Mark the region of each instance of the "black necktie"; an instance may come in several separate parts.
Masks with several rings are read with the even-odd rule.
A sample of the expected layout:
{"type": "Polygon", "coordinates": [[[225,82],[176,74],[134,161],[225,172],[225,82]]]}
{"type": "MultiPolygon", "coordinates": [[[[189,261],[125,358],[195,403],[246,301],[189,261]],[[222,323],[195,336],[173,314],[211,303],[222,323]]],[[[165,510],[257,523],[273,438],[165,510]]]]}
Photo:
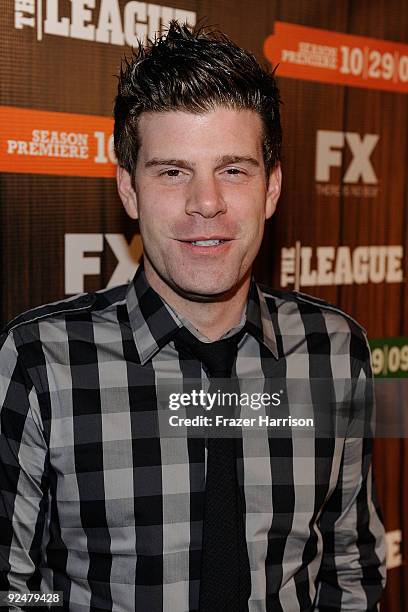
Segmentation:
{"type": "MultiPolygon", "coordinates": [[[[251,581],[243,515],[243,501],[237,478],[237,447],[238,439],[209,437],[208,445],[207,471],[203,530],[199,612],[247,612],[251,588],[251,581]]],[[[245,329],[228,338],[210,343],[201,342],[185,328],[180,328],[175,343],[181,357],[198,359],[203,363],[210,379],[220,378],[229,379],[236,356],[238,343],[244,334],[245,329]]],[[[210,391],[216,392],[218,388],[215,382],[211,380],[210,391]]],[[[239,390],[232,380],[228,392],[239,390]]]]}

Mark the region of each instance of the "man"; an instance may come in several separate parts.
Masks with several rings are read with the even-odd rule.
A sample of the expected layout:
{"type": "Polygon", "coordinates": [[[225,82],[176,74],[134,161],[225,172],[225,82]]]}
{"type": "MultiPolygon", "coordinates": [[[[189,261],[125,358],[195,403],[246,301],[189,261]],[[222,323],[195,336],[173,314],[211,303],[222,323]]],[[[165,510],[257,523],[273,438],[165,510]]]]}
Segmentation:
{"type": "MultiPolygon", "coordinates": [[[[353,612],[376,609],[385,580],[384,532],[372,482],[371,441],[346,430],[342,437],[270,437],[266,429],[255,438],[202,435],[159,436],[160,384],[169,379],[184,386],[192,379],[217,383],[216,379],[305,380],[313,408],[317,403],[315,382],[322,377],[334,382],[347,379],[363,383],[365,407],[370,415],[369,388],[371,375],[369,350],[363,329],[337,308],[303,294],[272,291],[255,283],[250,270],[262,240],[265,221],[273,215],[281,188],[279,98],[274,78],[260,67],[253,56],[220,35],[171,23],[168,34],[139,49],[121,72],[115,108],[115,140],[118,191],[129,216],[139,221],[144,250],[143,262],[130,284],[36,308],[13,321],[3,333],[1,356],[1,462],[0,550],[1,590],[63,592],[64,608],[71,611],[102,610],[154,612],[349,610],[353,612]]],[[[348,406],[353,409],[357,385],[348,406]]]]}

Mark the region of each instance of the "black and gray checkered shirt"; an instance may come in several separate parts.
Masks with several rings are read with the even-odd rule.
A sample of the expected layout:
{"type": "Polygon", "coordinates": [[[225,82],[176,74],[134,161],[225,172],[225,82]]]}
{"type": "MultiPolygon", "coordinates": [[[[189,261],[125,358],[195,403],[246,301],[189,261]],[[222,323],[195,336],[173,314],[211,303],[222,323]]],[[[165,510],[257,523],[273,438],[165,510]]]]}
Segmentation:
{"type": "MultiPolygon", "coordinates": [[[[102,610],[120,612],[196,612],[198,605],[203,510],[206,470],[206,447],[203,438],[157,436],[157,385],[160,378],[206,377],[199,362],[180,360],[172,339],[183,322],[147,283],[142,265],[129,284],[33,309],[12,321],[1,336],[0,369],[1,440],[0,445],[0,590],[64,592],[64,609],[77,612],[102,610]]],[[[268,434],[245,442],[237,467],[245,499],[245,520],[252,584],[249,612],[360,611],[376,609],[385,580],[385,541],[381,516],[373,487],[371,462],[372,440],[349,436],[321,439],[268,438],[268,434]]],[[[272,291],[252,281],[245,314],[246,332],[239,346],[235,367],[237,376],[312,379],[323,377],[371,381],[368,345],[362,328],[338,309],[304,294],[272,291]]]]}

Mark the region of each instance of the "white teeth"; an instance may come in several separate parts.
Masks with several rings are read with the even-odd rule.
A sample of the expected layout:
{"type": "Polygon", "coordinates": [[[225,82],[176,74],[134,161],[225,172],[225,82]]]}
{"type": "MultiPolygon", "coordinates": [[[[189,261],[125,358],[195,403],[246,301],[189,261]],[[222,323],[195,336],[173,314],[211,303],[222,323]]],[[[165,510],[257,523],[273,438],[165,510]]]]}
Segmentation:
{"type": "Polygon", "coordinates": [[[212,246],[217,245],[222,242],[224,241],[220,240],[203,240],[201,241],[192,241],[191,244],[199,246],[212,246]]]}

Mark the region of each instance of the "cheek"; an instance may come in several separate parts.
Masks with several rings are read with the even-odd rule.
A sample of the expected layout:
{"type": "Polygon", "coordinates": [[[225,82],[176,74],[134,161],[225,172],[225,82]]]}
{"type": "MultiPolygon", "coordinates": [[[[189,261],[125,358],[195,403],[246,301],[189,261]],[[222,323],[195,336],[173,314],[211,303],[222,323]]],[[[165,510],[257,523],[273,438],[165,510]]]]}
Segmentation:
{"type": "Polygon", "coordinates": [[[266,194],[265,186],[257,181],[256,183],[247,185],[243,187],[228,190],[225,194],[225,200],[233,210],[234,214],[238,214],[240,218],[247,218],[249,221],[257,223],[258,218],[263,218],[265,214],[266,194]]]}
{"type": "Polygon", "coordinates": [[[180,190],[170,189],[166,189],[156,185],[152,185],[145,188],[140,195],[139,201],[140,215],[144,216],[145,220],[150,226],[158,225],[158,226],[170,223],[183,208],[183,195],[180,190]]]}
{"type": "Polygon", "coordinates": [[[265,221],[265,206],[264,202],[259,201],[259,194],[258,196],[258,201],[254,198],[250,198],[234,207],[232,213],[233,218],[239,223],[252,238],[262,232],[265,221]]]}
{"type": "Polygon", "coordinates": [[[140,220],[145,226],[154,227],[157,223],[158,219],[162,219],[165,214],[165,207],[158,197],[156,193],[147,191],[145,191],[139,198],[139,212],[140,220]]]}
{"type": "Polygon", "coordinates": [[[169,202],[160,202],[156,200],[152,200],[143,202],[143,206],[139,207],[139,227],[144,241],[149,243],[151,248],[164,251],[169,247],[169,236],[175,234],[174,228],[176,219],[174,209],[169,202]]]}

